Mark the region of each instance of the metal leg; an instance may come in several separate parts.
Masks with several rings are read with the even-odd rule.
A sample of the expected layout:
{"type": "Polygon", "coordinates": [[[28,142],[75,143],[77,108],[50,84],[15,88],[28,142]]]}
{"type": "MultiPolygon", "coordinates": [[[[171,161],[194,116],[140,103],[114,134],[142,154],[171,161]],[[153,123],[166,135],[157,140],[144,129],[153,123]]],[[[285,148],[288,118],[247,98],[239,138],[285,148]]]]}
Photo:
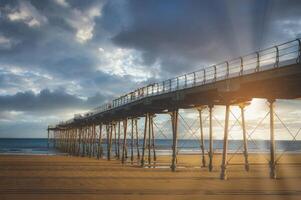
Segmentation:
{"type": "Polygon", "coordinates": [[[229,130],[228,129],[229,121],[230,105],[226,105],[226,109],[225,122],[224,132],[223,149],[223,153],[221,169],[221,174],[220,178],[223,180],[226,180],[227,178],[226,170],[227,166],[227,156],[228,140],[228,134],[229,130]]]}
{"type": "Polygon", "coordinates": [[[93,137],[92,126],[89,126],[89,156],[91,159],[92,155],[92,137],[93,139],[92,135],[93,137]]]}
{"type": "Polygon", "coordinates": [[[155,142],[154,127],[153,129],[154,125],[153,127],[153,121],[154,115],[150,118],[150,122],[151,126],[150,125],[151,129],[152,141],[153,155],[154,162],[154,166],[155,168],[156,159],[156,155],[155,142]]]}
{"type": "Polygon", "coordinates": [[[78,131],[79,131],[78,138],[78,143],[77,156],[80,156],[81,148],[81,142],[82,128],[79,128],[78,131]]]}
{"type": "Polygon", "coordinates": [[[84,157],[86,152],[86,127],[84,127],[83,130],[82,134],[83,132],[83,146],[82,155],[80,156],[84,157]]]}
{"type": "Polygon", "coordinates": [[[201,141],[200,142],[201,146],[202,158],[202,167],[206,167],[205,151],[204,135],[203,130],[203,124],[202,115],[202,111],[203,109],[201,108],[197,110],[199,111],[199,112],[200,128],[200,137],[201,141]]]}
{"type": "Polygon", "coordinates": [[[121,141],[120,137],[121,133],[121,128],[120,121],[118,121],[118,139],[117,154],[117,158],[120,159],[120,149],[121,141]]]}
{"type": "Polygon", "coordinates": [[[96,136],[96,127],[94,123],[93,126],[93,136],[92,151],[92,156],[95,157],[95,150],[96,136]]]}
{"type": "Polygon", "coordinates": [[[134,120],[132,117],[131,122],[131,163],[133,166],[134,156],[134,151],[133,153],[134,147],[134,120]]]}
{"type": "Polygon", "coordinates": [[[115,156],[117,159],[118,155],[117,142],[117,136],[116,127],[116,123],[114,123],[114,145],[115,149],[114,147],[115,151],[115,156]]]}
{"type": "Polygon", "coordinates": [[[112,141],[112,137],[113,123],[110,123],[107,128],[107,134],[108,138],[107,139],[108,141],[107,148],[108,146],[107,150],[108,148],[107,156],[108,158],[106,159],[111,160],[111,151],[112,141]]]}
{"type": "Polygon", "coordinates": [[[209,105],[209,164],[208,168],[209,166],[209,171],[212,171],[213,169],[213,135],[212,120],[212,111],[213,105],[209,105]]]}
{"type": "Polygon", "coordinates": [[[102,124],[100,124],[99,127],[99,134],[98,149],[98,157],[96,158],[100,159],[101,158],[103,153],[102,144],[102,124]]]}
{"type": "Polygon", "coordinates": [[[145,117],[144,133],[143,144],[142,150],[141,163],[141,167],[144,167],[145,161],[145,154],[146,140],[147,130],[148,120],[148,116],[150,115],[146,114],[145,117]]]}
{"type": "Polygon", "coordinates": [[[271,99],[267,101],[269,101],[270,115],[270,160],[270,178],[275,179],[276,179],[276,170],[275,153],[275,144],[274,127],[274,104],[275,100],[273,99],[271,99]]]}
{"type": "Polygon", "coordinates": [[[245,119],[244,112],[245,105],[244,104],[240,104],[242,105],[239,105],[241,112],[242,122],[243,138],[244,146],[244,150],[245,166],[245,170],[248,171],[249,171],[248,153],[248,145],[246,133],[245,119]]]}
{"type": "Polygon", "coordinates": [[[124,164],[126,160],[126,147],[127,143],[126,145],[127,131],[127,119],[126,119],[124,120],[123,121],[124,135],[123,143],[122,156],[122,164],[124,164]]]}
{"type": "Polygon", "coordinates": [[[149,119],[148,128],[148,166],[150,169],[151,165],[151,121],[152,115],[149,115],[148,121],[149,119]]]}
{"type": "Polygon", "coordinates": [[[47,140],[47,148],[49,149],[50,144],[49,146],[50,140],[50,130],[48,128],[47,133],[47,137],[48,135],[47,140]]]}
{"type": "Polygon", "coordinates": [[[176,110],[171,113],[172,128],[173,136],[172,154],[172,159],[171,170],[174,171],[176,170],[177,153],[177,144],[178,128],[178,110],[176,110]]]}
{"type": "Polygon", "coordinates": [[[139,146],[139,141],[138,126],[138,119],[135,119],[135,127],[136,137],[136,141],[137,155],[138,163],[140,161],[140,157],[139,146]]]}

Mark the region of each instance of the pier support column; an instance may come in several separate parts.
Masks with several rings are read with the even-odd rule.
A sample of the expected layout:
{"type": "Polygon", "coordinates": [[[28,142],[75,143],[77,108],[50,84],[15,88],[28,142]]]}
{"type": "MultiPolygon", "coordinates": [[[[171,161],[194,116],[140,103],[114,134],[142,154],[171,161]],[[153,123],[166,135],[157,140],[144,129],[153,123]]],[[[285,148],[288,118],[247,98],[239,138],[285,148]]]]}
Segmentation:
{"type": "Polygon", "coordinates": [[[121,128],[120,121],[118,121],[118,137],[117,152],[117,159],[120,159],[120,149],[121,141],[120,137],[121,133],[121,128]]]}
{"type": "Polygon", "coordinates": [[[176,111],[171,112],[172,131],[173,135],[172,153],[172,159],[171,170],[174,171],[176,170],[177,156],[177,145],[178,129],[178,109],[174,110],[176,111]]]}
{"type": "Polygon", "coordinates": [[[92,157],[96,156],[95,155],[95,139],[96,135],[95,137],[96,132],[95,125],[94,123],[92,126],[92,141],[91,139],[92,143],[92,157]]]}
{"type": "Polygon", "coordinates": [[[269,102],[270,116],[270,164],[270,178],[275,179],[276,179],[276,169],[275,152],[275,144],[274,127],[274,105],[275,99],[269,99],[268,102],[269,102]]]}
{"type": "Polygon", "coordinates": [[[81,155],[79,156],[84,157],[85,147],[85,127],[82,127],[81,130],[82,140],[81,140],[82,142],[81,147],[82,145],[81,155]]]}
{"type": "Polygon", "coordinates": [[[100,159],[101,158],[103,153],[102,144],[102,123],[100,123],[99,126],[99,131],[98,146],[98,150],[97,159],[100,159]]]}
{"type": "Polygon", "coordinates": [[[126,152],[127,138],[126,140],[127,136],[127,119],[126,119],[124,120],[123,121],[124,135],[123,142],[122,157],[122,164],[124,164],[126,160],[127,154],[126,156],[126,152]]]}
{"type": "Polygon", "coordinates": [[[244,112],[245,104],[243,104],[243,103],[239,105],[241,112],[242,124],[241,122],[242,127],[243,137],[244,156],[245,160],[245,170],[248,171],[249,171],[248,153],[248,141],[246,133],[245,118],[244,112]]]}
{"type": "Polygon", "coordinates": [[[151,121],[152,115],[149,115],[148,121],[149,119],[148,126],[148,166],[150,169],[151,165],[151,121]]]}
{"type": "Polygon", "coordinates": [[[136,140],[137,155],[138,164],[140,160],[140,158],[139,145],[139,141],[138,126],[138,119],[135,119],[135,126],[136,140]]]}
{"type": "Polygon", "coordinates": [[[145,163],[145,156],[146,140],[147,130],[148,122],[149,114],[146,114],[145,117],[144,133],[143,142],[142,152],[141,161],[141,167],[144,167],[145,163]]]}
{"type": "Polygon", "coordinates": [[[226,170],[227,166],[227,159],[228,141],[228,137],[229,131],[228,127],[229,125],[229,121],[230,105],[226,105],[225,121],[224,132],[223,148],[222,161],[221,170],[221,174],[220,178],[223,180],[226,180],[227,178],[226,170]]]}
{"type": "Polygon", "coordinates": [[[206,167],[205,149],[204,137],[203,128],[203,124],[202,113],[203,109],[202,107],[197,109],[199,113],[200,130],[200,144],[202,156],[202,167],[206,167]]]}
{"type": "Polygon", "coordinates": [[[50,131],[48,126],[47,133],[47,147],[49,150],[50,144],[50,131]]]}
{"type": "Polygon", "coordinates": [[[107,160],[111,160],[111,149],[112,141],[112,137],[113,123],[111,123],[106,127],[107,129],[107,160]]]}
{"type": "Polygon", "coordinates": [[[134,151],[133,153],[134,149],[134,120],[132,117],[131,122],[131,163],[133,166],[134,158],[134,151]]]}
{"type": "Polygon", "coordinates": [[[116,130],[117,122],[115,122],[114,125],[114,131],[113,129],[114,133],[114,143],[115,157],[116,159],[118,156],[117,141],[117,131],[116,130]]]}
{"type": "Polygon", "coordinates": [[[154,130],[153,119],[155,116],[156,115],[152,115],[150,119],[150,123],[151,127],[150,125],[151,130],[152,140],[153,156],[154,166],[155,168],[156,160],[156,156],[155,141],[155,137],[154,130]]]}
{"type": "Polygon", "coordinates": [[[82,130],[81,132],[82,128],[80,126],[78,129],[78,145],[77,152],[77,156],[80,156],[81,152],[81,138],[82,130]]]}
{"type": "Polygon", "coordinates": [[[213,114],[212,116],[213,109],[213,105],[209,105],[209,163],[208,167],[210,172],[213,170],[213,129],[212,125],[213,126],[212,122],[213,114]]]}
{"type": "Polygon", "coordinates": [[[88,132],[89,130],[88,134],[89,133],[88,137],[89,149],[88,154],[90,159],[92,156],[92,142],[93,138],[92,140],[93,136],[93,130],[92,125],[89,125],[89,127],[88,132]]]}

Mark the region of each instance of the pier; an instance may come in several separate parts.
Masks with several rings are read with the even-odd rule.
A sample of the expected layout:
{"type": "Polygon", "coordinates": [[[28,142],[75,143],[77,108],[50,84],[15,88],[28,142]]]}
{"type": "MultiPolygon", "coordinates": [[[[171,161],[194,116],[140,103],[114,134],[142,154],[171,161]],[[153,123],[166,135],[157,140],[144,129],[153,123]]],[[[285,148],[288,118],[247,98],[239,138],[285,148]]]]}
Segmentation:
{"type": "MultiPolygon", "coordinates": [[[[276,155],[275,129],[274,125],[275,121],[275,102],[279,99],[297,99],[301,97],[301,40],[297,39],[262,50],[189,73],[157,83],[148,85],[121,96],[84,114],[76,114],[73,119],[48,126],[48,133],[49,143],[60,151],[75,156],[102,158],[109,160],[115,159],[124,164],[153,168],[157,166],[156,137],[159,134],[154,131],[156,117],[163,115],[170,117],[170,125],[172,136],[170,167],[171,171],[177,171],[178,142],[179,136],[183,133],[179,132],[179,121],[184,121],[178,110],[187,109],[195,109],[199,115],[200,146],[201,158],[200,167],[208,167],[209,172],[213,170],[214,151],[213,146],[214,134],[212,126],[215,106],[225,106],[223,128],[223,144],[222,157],[220,165],[220,179],[224,180],[228,178],[227,173],[229,160],[228,145],[230,131],[229,118],[231,114],[231,108],[235,107],[239,108],[241,117],[237,120],[241,127],[241,132],[243,139],[242,151],[244,158],[243,164],[245,171],[249,171],[250,166],[248,148],[248,142],[251,138],[251,134],[246,131],[247,120],[244,115],[245,111],[253,98],[259,98],[266,99],[269,110],[267,116],[269,120],[269,148],[269,162],[270,178],[277,179],[276,171],[278,159],[276,155]],[[208,133],[204,131],[203,112],[208,112],[208,133]],[[209,135],[208,158],[207,160],[207,150],[204,145],[204,134],[209,135]],[[143,134],[138,134],[140,129],[143,130],[143,134]]],[[[165,135],[164,130],[159,133],[165,135]]]]}

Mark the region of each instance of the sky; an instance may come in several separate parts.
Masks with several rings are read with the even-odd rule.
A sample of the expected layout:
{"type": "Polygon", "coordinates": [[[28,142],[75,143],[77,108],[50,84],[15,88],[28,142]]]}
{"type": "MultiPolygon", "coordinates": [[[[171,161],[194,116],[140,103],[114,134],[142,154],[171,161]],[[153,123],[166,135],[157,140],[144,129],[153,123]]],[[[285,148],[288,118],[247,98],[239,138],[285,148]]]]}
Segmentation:
{"type": "MultiPolygon", "coordinates": [[[[0,0],[0,137],[45,137],[47,125],[71,118],[74,113],[81,113],[98,106],[122,94],[144,85],[172,77],[273,45],[301,37],[301,0],[295,0],[223,0],[155,0],[149,1],[129,0],[0,0]]],[[[298,130],[300,124],[296,117],[301,114],[295,110],[301,105],[298,101],[279,101],[279,114],[285,113],[284,118],[290,122],[294,133],[298,130]]],[[[265,106],[264,100],[257,100],[249,118],[255,117],[259,120],[261,116],[256,105],[265,106]]],[[[190,124],[197,118],[196,111],[182,111],[190,124]]],[[[216,108],[216,115],[222,119],[223,108],[216,108]]],[[[253,128],[257,122],[252,123],[253,128]]]]}

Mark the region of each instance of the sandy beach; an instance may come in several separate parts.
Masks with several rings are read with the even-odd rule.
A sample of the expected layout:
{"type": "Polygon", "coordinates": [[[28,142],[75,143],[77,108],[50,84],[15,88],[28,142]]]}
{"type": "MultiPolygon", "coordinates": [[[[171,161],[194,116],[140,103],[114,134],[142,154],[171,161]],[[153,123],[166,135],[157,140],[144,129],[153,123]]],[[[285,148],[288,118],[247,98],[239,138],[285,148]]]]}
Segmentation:
{"type": "Polygon", "coordinates": [[[180,155],[178,158],[179,167],[176,172],[172,172],[168,169],[169,157],[159,156],[157,166],[166,166],[161,168],[143,168],[136,166],[131,166],[130,163],[122,166],[119,161],[115,160],[110,161],[67,156],[0,156],[0,199],[113,199],[160,199],[164,200],[173,199],[199,199],[203,198],[208,199],[301,199],[301,173],[300,175],[301,165],[295,164],[301,161],[301,155],[295,154],[282,156],[277,169],[278,179],[274,180],[269,179],[269,169],[264,157],[260,155],[250,155],[250,172],[244,172],[244,166],[239,164],[242,159],[241,155],[237,156],[231,160],[231,164],[228,168],[228,173],[229,179],[225,181],[219,180],[219,167],[220,155],[215,156],[215,167],[212,173],[206,168],[197,167],[201,161],[198,155],[180,155]]]}

